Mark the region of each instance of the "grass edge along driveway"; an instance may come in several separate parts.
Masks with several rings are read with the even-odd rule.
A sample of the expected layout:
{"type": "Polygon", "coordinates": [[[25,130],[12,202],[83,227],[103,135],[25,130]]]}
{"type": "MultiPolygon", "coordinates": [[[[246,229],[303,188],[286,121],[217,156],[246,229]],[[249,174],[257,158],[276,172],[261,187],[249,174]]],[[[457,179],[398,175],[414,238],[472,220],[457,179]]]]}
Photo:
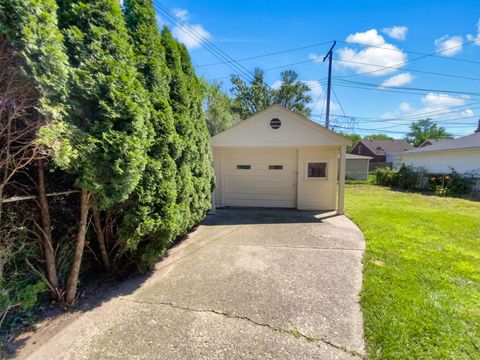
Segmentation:
{"type": "Polygon", "coordinates": [[[346,191],[346,213],[364,232],[367,247],[364,259],[364,278],[361,296],[367,351],[371,359],[480,359],[480,202],[451,198],[444,198],[411,193],[395,192],[383,187],[368,185],[348,185],[346,191]]]}

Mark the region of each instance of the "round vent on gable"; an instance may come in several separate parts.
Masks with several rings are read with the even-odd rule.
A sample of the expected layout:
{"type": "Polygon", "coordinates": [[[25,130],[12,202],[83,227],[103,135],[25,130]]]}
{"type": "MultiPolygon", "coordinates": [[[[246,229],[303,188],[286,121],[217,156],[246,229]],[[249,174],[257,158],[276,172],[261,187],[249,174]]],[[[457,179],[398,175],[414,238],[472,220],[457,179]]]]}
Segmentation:
{"type": "Polygon", "coordinates": [[[280,128],[281,127],[281,123],[280,119],[276,118],[273,118],[270,122],[270,127],[275,130],[280,128]]]}

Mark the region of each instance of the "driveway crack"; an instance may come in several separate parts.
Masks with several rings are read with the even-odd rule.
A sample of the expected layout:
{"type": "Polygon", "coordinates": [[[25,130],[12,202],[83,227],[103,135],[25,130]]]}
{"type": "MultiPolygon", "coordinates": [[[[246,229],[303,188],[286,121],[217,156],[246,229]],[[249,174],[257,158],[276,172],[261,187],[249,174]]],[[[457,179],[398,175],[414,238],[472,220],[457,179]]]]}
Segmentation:
{"type": "Polygon", "coordinates": [[[260,327],[264,327],[276,332],[286,334],[311,343],[320,342],[344,352],[355,357],[364,358],[362,354],[354,350],[349,349],[341,345],[335,343],[323,337],[314,337],[303,334],[297,329],[285,329],[280,327],[276,327],[269,324],[256,321],[246,316],[235,315],[227,312],[213,309],[198,309],[180,305],[170,302],[153,302],[133,299],[129,299],[125,297],[121,297],[120,300],[136,303],[163,306],[167,306],[173,308],[191,312],[202,313],[210,313],[233,319],[243,320],[260,327]]]}

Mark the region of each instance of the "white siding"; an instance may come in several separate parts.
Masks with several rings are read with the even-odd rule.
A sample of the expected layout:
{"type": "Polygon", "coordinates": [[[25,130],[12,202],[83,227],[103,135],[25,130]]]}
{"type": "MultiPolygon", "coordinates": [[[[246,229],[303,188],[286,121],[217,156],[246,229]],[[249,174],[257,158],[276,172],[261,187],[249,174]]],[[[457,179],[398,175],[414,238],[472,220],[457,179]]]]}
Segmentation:
{"type": "Polygon", "coordinates": [[[298,115],[286,111],[279,107],[274,107],[260,113],[251,118],[241,122],[233,127],[219,134],[212,138],[212,146],[220,147],[224,146],[229,147],[273,147],[286,146],[290,147],[311,146],[322,146],[348,144],[348,140],[343,138],[336,134],[327,130],[311,121],[303,119],[298,115]],[[275,130],[269,126],[271,118],[278,118],[281,122],[280,128],[275,130]]]}
{"type": "Polygon", "coordinates": [[[223,206],[221,202],[221,181],[222,177],[221,158],[221,149],[217,148],[213,148],[212,152],[213,158],[214,171],[215,181],[214,200],[215,198],[215,207],[221,207],[223,206]]]}
{"type": "Polygon", "coordinates": [[[391,155],[386,155],[386,162],[392,164],[392,169],[394,170],[398,170],[401,165],[402,159],[401,154],[389,154],[391,155]]]}
{"type": "Polygon", "coordinates": [[[284,207],[296,207],[296,189],[297,155],[296,149],[282,148],[227,148],[222,150],[223,194],[224,206],[284,207]],[[249,165],[251,169],[237,169],[237,165],[249,165]],[[284,169],[269,169],[269,165],[280,165],[284,169]]]}
{"type": "Polygon", "coordinates": [[[335,210],[337,182],[338,164],[338,148],[334,147],[315,147],[313,148],[299,148],[298,155],[298,197],[297,208],[303,210],[335,210]],[[307,178],[307,166],[308,162],[327,162],[327,179],[321,179],[307,178]]]}
{"type": "Polygon", "coordinates": [[[338,177],[338,156],[340,148],[351,145],[351,141],[309,120],[278,105],[273,106],[261,112],[212,138],[211,143],[213,151],[216,181],[215,202],[216,207],[233,206],[290,207],[317,210],[334,210],[336,206],[338,177]],[[307,178],[307,162],[327,162],[327,178],[307,178]],[[280,119],[282,125],[277,129],[272,129],[269,122],[273,119],[280,119]],[[268,165],[283,165],[283,170],[270,170],[268,165]],[[251,169],[245,170],[237,169],[237,165],[250,165],[251,169]]]}
{"type": "Polygon", "coordinates": [[[480,149],[467,149],[465,150],[453,150],[442,152],[420,153],[406,153],[402,154],[403,162],[407,165],[411,165],[414,167],[423,167],[427,169],[427,171],[434,173],[450,173],[452,168],[458,173],[462,174],[474,171],[480,172],[480,149]]]}
{"type": "Polygon", "coordinates": [[[346,158],[346,175],[347,179],[364,180],[368,180],[369,168],[369,159],[350,159],[346,158]]]}

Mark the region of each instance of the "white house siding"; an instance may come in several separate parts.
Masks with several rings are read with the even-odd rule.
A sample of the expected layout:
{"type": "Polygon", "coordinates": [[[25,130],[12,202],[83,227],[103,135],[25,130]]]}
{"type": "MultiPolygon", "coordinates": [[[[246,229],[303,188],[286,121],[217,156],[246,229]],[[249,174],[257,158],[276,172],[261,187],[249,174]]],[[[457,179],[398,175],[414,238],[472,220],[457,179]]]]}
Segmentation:
{"type": "Polygon", "coordinates": [[[363,180],[367,180],[369,172],[369,158],[364,159],[362,158],[356,159],[352,159],[346,158],[346,179],[363,180]]]}
{"type": "Polygon", "coordinates": [[[219,148],[213,148],[212,150],[214,170],[215,182],[214,199],[214,203],[215,207],[221,207],[221,181],[222,177],[221,168],[221,149],[219,148]]]}
{"type": "Polygon", "coordinates": [[[402,160],[402,158],[401,154],[389,154],[391,155],[386,155],[386,162],[391,164],[393,170],[398,170],[401,164],[402,160]]]}
{"type": "MultiPolygon", "coordinates": [[[[215,167],[216,189],[214,194],[216,207],[233,206],[293,207],[300,209],[325,210],[335,210],[338,195],[338,212],[343,214],[343,193],[337,192],[338,156],[340,150],[351,144],[349,140],[328,130],[316,123],[277,105],[275,105],[215,136],[211,140],[215,167]],[[327,178],[307,178],[306,174],[308,162],[327,162],[327,178]],[[280,119],[281,127],[273,130],[270,124],[272,119],[280,119]],[[269,165],[281,165],[284,169],[277,170],[269,169],[269,165]],[[237,165],[249,165],[250,169],[237,169],[237,165]]],[[[343,180],[338,187],[343,190],[343,180]]]]}
{"type": "Polygon", "coordinates": [[[480,174],[480,149],[460,149],[458,150],[450,150],[442,152],[440,151],[425,153],[406,153],[402,155],[403,162],[407,165],[411,165],[415,168],[421,167],[432,173],[451,173],[452,169],[461,174],[476,172],[480,174]]]}
{"type": "Polygon", "coordinates": [[[335,210],[336,190],[338,165],[338,149],[334,147],[313,147],[311,148],[300,148],[298,152],[298,201],[297,208],[303,210],[335,210]],[[327,179],[321,179],[307,178],[307,164],[310,162],[327,162],[327,179]]]}

